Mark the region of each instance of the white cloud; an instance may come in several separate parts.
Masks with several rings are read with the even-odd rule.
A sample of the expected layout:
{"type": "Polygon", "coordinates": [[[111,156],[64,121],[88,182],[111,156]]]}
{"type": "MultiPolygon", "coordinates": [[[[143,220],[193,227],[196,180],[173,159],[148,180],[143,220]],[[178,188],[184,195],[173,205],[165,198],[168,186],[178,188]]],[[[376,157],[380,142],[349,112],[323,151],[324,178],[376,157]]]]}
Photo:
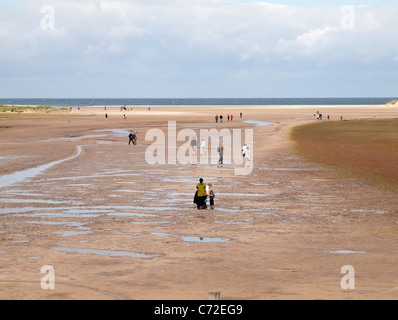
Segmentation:
{"type": "Polygon", "coordinates": [[[324,27],[326,28],[318,28],[299,35],[297,36],[296,40],[297,42],[302,44],[309,49],[313,49],[322,45],[322,40],[326,37],[328,32],[333,30],[333,29],[329,27],[324,27]]]}
{"type": "MultiPolygon", "coordinates": [[[[65,81],[76,82],[77,76],[82,83],[80,94],[84,94],[84,84],[89,81],[97,83],[99,94],[103,94],[105,85],[123,76],[125,86],[117,88],[124,91],[123,95],[157,95],[174,94],[205,95],[215,95],[214,84],[226,84],[219,96],[225,96],[230,92],[244,96],[246,79],[248,87],[254,81],[270,86],[270,79],[279,79],[275,83],[275,92],[282,92],[284,75],[303,75],[308,83],[312,81],[317,85],[319,74],[317,70],[312,73],[310,69],[327,69],[328,64],[335,67],[324,75],[329,76],[339,67],[346,67],[348,63],[362,64],[364,68],[383,66],[387,69],[396,64],[398,36],[398,9],[366,6],[355,7],[355,29],[345,31],[341,25],[342,18],[341,7],[300,7],[273,5],[262,2],[245,3],[205,0],[138,0],[132,1],[118,0],[51,1],[55,14],[55,30],[43,30],[39,22],[43,17],[39,10],[49,1],[35,0],[21,8],[2,8],[0,12],[0,65],[3,79],[33,76],[43,78],[43,88],[46,81],[51,81],[55,72],[63,77],[65,81]],[[130,93],[131,84],[139,86],[142,93],[130,93]],[[96,78],[89,78],[96,69],[96,78]]],[[[4,86],[0,91],[0,95],[7,96],[4,86]]],[[[108,87],[109,96],[117,93],[108,87]]],[[[262,96],[260,89],[256,95],[262,96]]],[[[61,85],[58,94],[62,95],[61,85]]]]}

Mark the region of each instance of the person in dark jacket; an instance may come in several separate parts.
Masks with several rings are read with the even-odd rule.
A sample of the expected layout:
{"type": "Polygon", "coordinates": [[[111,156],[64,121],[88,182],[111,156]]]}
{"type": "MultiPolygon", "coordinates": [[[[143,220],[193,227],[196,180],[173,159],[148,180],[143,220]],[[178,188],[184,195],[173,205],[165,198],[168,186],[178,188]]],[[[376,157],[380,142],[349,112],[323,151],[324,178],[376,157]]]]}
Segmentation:
{"type": "Polygon", "coordinates": [[[131,142],[132,143],[134,144],[134,134],[131,132],[130,131],[129,138],[129,146],[131,142]]]}

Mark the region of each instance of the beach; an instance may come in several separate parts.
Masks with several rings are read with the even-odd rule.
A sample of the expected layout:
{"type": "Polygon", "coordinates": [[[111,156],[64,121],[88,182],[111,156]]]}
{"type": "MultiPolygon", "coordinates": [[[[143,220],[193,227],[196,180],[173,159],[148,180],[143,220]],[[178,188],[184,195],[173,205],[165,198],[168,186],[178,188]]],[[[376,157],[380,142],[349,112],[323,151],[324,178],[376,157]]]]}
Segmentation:
{"type": "MultiPolygon", "coordinates": [[[[337,170],[307,161],[298,155],[288,134],[294,126],[314,122],[317,110],[334,121],[361,119],[396,118],[397,107],[384,105],[362,106],[331,106],[126,106],[126,111],[117,106],[100,106],[73,108],[71,112],[48,115],[0,117],[0,299],[112,299],[125,300],[206,299],[209,290],[220,290],[222,299],[262,300],[270,299],[396,299],[398,295],[398,247],[397,193],[374,184],[346,176],[337,170]],[[179,163],[149,164],[146,153],[153,142],[145,139],[149,130],[159,130],[168,133],[170,122],[175,122],[177,133],[185,129],[193,130],[200,136],[201,129],[253,130],[252,168],[247,175],[237,175],[235,169],[240,166],[234,163],[221,166],[211,163],[183,164],[179,163]],[[216,196],[214,209],[196,210],[193,199],[199,178],[213,185],[216,196]],[[341,284],[344,265],[355,268],[355,289],[344,289],[341,284]],[[43,289],[43,266],[51,266],[55,273],[55,289],[43,289]],[[138,145],[128,145],[128,133],[137,131],[138,145]],[[215,123],[215,115],[224,115],[224,123],[215,123]],[[227,114],[234,115],[233,121],[227,121],[227,114]]],[[[185,142],[177,141],[177,147],[185,142]]]]}

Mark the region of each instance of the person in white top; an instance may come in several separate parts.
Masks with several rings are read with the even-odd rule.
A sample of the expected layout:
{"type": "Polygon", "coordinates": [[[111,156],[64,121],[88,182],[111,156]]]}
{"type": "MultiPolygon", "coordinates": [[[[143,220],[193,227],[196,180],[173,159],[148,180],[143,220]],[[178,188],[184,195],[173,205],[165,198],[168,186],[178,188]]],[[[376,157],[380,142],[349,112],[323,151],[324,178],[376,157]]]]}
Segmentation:
{"type": "Polygon", "coordinates": [[[206,155],[207,154],[206,151],[206,143],[204,139],[202,139],[200,143],[201,153],[201,155],[204,154],[206,155]]]}
{"type": "Polygon", "coordinates": [[[206,184],[206,192],[209,197],[210,189],[211,191],[212,184],[208,184],[207,186],[206,184]]]}
{"type": "Polygon", "coordinates": [[[247,161],[250,161],[249,153],[248,149],[249,151],[249,147],[245,144],[242,148],[242,156],[245,163],[247,159],[247,161]]]}

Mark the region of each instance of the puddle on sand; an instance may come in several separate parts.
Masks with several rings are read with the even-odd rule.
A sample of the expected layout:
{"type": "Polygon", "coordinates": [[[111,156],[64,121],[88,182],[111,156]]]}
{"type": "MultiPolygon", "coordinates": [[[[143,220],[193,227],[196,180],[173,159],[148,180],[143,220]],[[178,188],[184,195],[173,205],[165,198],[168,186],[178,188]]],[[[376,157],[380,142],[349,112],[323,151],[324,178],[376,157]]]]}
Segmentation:
{"type": "Polygon", "coordinates": [[[156,257],[161,255],[148,254],[131,252],[127,251],[115,251],[111,250],[91,249],[72,248],[66,247],[52,247],[51,249],[56,251],[63,252],[68,252],[82,254],[88,254],[105,256],[114,257],[140,258],[151,258],[156,257]]]}
{"type": "Polygon", "coordinates": [[[319,253],[336,254],[364,254],[368,253],[364,251],[360,251],[344,250],[335,250],[337,251],[329,250],[314,250],[313,252],[319,253]]]}
{"type": "Polygon", "coordinates": [[[342,209],[345,211],[349,211],[355,213],[370,213],[381,214],[385,214],[389,213],[388,211],[384,210],[378,210],[372,209],[374,210],[368,209],[342,209]]]}
{"type": "Polygon", "coordinates": [[[16,183],[18,183],[30,178],[34,177],[38,175],[44,171],[54,166],[63,162],[71,160],[77,157],[81,154],[82,150],[82,146],[77,146],[77,152],[74,156],[64,159],[56,161],[36,167],[14,173],[0,177],[0,188],[7,187],[16,183]]]}
{"type": "MultiPolygon", "coordinates": [[[[106,215],[111,216],[117,216],[134,217],[160,217],[160,216],[152,214],[135,213],[121,212],[115,212],[113,213],[109,213],[106,215]]],[[[164,216],[163,218],[165,218],[164,216]]]]}
{"type": "Polygon", "coordinates": [[[215,221],[216,224],[234,225],[245,225],[250,224],[249,222],[245,221],[215,221]]]}
{"type": "Polygon", "coordinates": [[[128,223],[139,225],[147,225],[164,224],[176,224],[176,222],[168,221],[141,221],[143,222],[139,221],[132,221],[134,222],[130,222],[128,223]]]}
{"type": "Polygon", "coordinates": [[[186,208],[172,207],[163,207],[161,206],[157,207],[153,207],[131,206],[95,206],[90,208],[97,209],[111,209],[128,210],[132,210],[136,211],[144,210],[163,211],[179,211],[186,210],[186,208]]]}
{"type": "Polygon", "coordinates": [[[111,137],[115,138],[128,137],[130,131],[126,129],[106,129],[104,130],[94,130],[97,132],[112,132],[113,134],[113,136],[111,137]]]}
{"type": "Polygon", "coordinates": [[[186,242],[200,242],[207,243],[222,242],[226,242],[230,241],[229,239],[219,238],[200,237],[182,236],[181,235],[181,240],[185,241],[186,242]]]}
{"type": "MultiPolygon", "coordinates": [[[[0,214],[7,214],[18,213],[22,213],[34,211],[45,210],[54,210],[54,208],[50,208],[32,207],[24,207],[20,208],[0,208],[0,214]]],[[[59,210],[63,208],[61,208],[56,208],[56,210],[59,210]]]]}
{"type": "Polygon", "coordinates": [[[275,123],[262,121],[256,120],[245,120],[247,121],[243,121],[243,122],[251,124],[254,124],[256,126],[265,126],[272,125],[275,123]]]}
{"type": "Polygon", "coordinates": [[[338,250],[336,251],[326,251],[327,253],[334,254],[364,254],[367,252],[363,251],[359,251],[343,250],[338,250]]]}
{"type": "Polygon", "coordinates": [[[101,216],[98,214],[85,214],[79,215],[75,214],[59,213],[32,213],[28,214],[19,214],[18,217],[38,218],[46,218],[50,219],[59,218],[95,218],[101,216]]]}
{"type": "Polygon", "coordinates": [[[93,233],[92,231],[57,231],[52,233],[62,237],[69,237],[81,235],[85,235],[93,233]]]}
{"type": "Polygon", "coordinates": [[[184,177],[178,178],[180,177],[172,178],[165,177],[160,179],[165,182],[180,183],[186,183],[194,185],[196,181],[192,178],[182,178],[184,177]]]}
{"type": "Polygon", "coordinates": [[[232,196],[253,197],[269,197],[278,195],[281,193],[224,193],[220,192],[216,194],[220,196],[232,196]]]}
{"type": "Polygon", "coordinates": [[[43,197],[44,195],[45,194],[31,193],[26,193],[26,192],[21,190],[17,190],[13,189],[14,190],[8,190],[3,193],[15,196],[28,196],[39,197],[43,197]]]}
{"type": "Polygon", "coordinates": [[[185,242],[192,242],[209,243],[222,242],[226,242],[230,241],[230,239],[220,238],[203,237],[185,236],[176,235],[165,233],[161,233],[153,232],[150,234],[158,236],[169,236],[176,237],[185,242]]]}
{"type": "Polygon", "coordinates": [[[46,225],[57,226],[61,226],[74,227],[78,229],[87,229],[89,228],[84,226],[88,223],[74,222],[70,222],[52,221],[24,221],[23,223],[31,224],[46,225]]]}
{"type": "Polygon", "coordinates": [[[137,233],[121,232],[113,232],[114,235],[124,235],[133,236],[137,236],[141,235],[141,233],[137,233]]]}
{"type": "Polygon", "coordinates": [[[8,198],[6,199],[0,199],[1,202],[8,203],[32,203],[47,204],[51,205],[64,204],[70,204],[75,205],[84,204],[80,202],[67,200],[67,201],[46,200],[42,199],[14,199],[8,198]]]}

